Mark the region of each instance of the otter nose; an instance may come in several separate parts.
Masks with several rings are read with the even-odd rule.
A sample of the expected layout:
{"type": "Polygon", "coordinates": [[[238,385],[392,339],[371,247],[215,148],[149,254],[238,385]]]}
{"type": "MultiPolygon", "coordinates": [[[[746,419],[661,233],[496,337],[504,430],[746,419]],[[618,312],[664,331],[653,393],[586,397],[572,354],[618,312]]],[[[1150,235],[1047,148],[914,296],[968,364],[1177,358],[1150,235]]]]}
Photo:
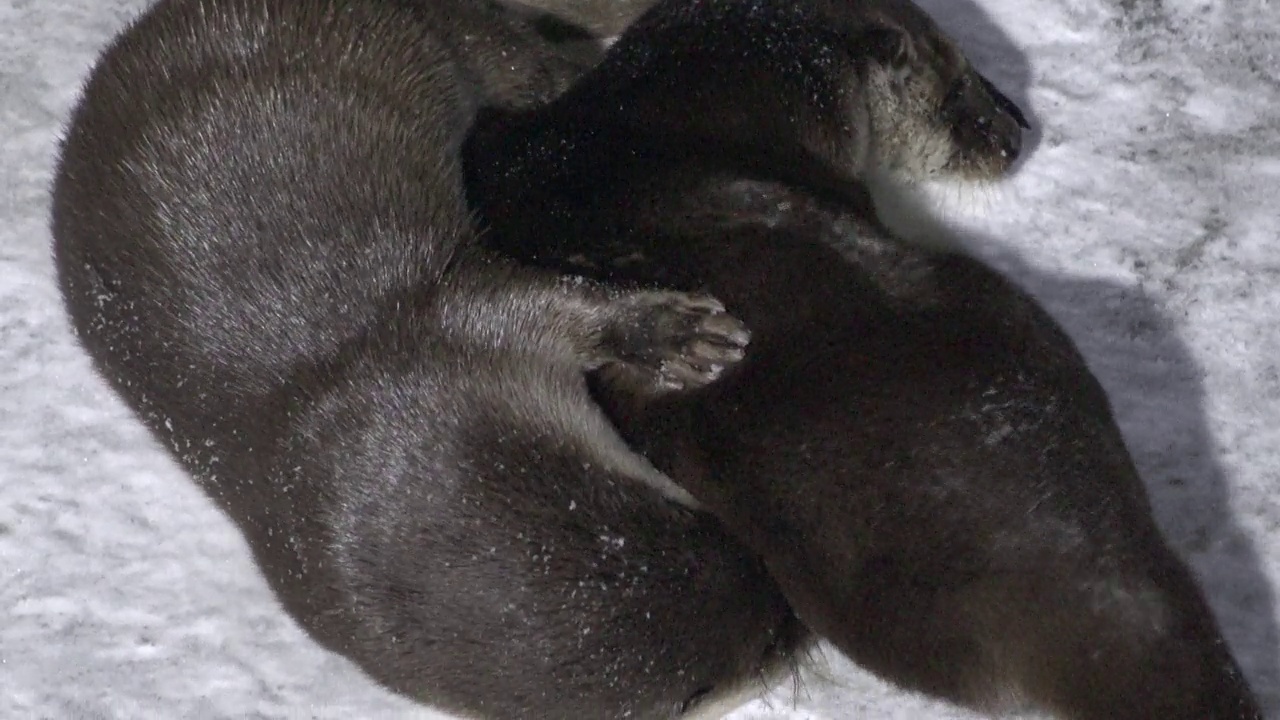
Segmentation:
{"type": "Polygon", "coordinates": [[[1018,157],[1022,147],[1022,130],[1030,126],[1021,108],[983,76],[979,75],[979,80],[997,113],[996,119],[985,126],[994,147],[1011,163],[1018,157]]]}
{"type": "Polygon", "coordinates": [[[980,82],[996,107],[1003,112],[1009,115],[1020,128],[1030,129],[1030,125],[1025,115],[1019,106],[984,77],[979,75],[980,82]]]}
{"type": "Polygon", "coordinates": [[[999,129],[996,143],[1001,154],[1011,162],[1017,159],[1022,147],[1022,128],[1011,120],[1006,123],[999,123],[999,125],[1008,125],[999,129]]]}

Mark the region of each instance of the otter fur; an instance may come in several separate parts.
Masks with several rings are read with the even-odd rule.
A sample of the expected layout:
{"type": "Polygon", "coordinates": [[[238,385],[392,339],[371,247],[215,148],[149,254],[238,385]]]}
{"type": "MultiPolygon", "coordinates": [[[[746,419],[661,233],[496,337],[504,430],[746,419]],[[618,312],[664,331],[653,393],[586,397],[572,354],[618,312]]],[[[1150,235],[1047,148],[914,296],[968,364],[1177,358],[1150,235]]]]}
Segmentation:
{"type": "Polygon", "coordinates": [[[902,0],[667,0],[639,19],[592,72],[544,109],[484,113],[466,146],[469,197],[490,229],[488,245],[526,261],[589,274],[601,280],[714,293],[753,329],[747,357],[717,382],[690,394],[639,401],[602,385],[597,392],[630,441],[722,520],[733,536],[759,554],[803,622],[858,663],[903,687],[995,714],[1027,706],[1069,720],[1261,720],[1262,715],[1190,571],[1164,542],[1101,387],[1068,336],[1030,297],[974,258],[904,242],[877,220],[872,177],[992,179],[1007,170],[1018,150],[1019,111],[971,68],[922,11],[902,0]]]}
{"type": "Polygon", "coordinates": [[[480,247],[462,184],[460,147],[478,106],[519,108],[553,97],[579,70],[548,53],[527,27],[477,0],[160,0],[104,50],[66,129],[52,195],[52,229],[59,282],[73,326],[99,372],[238,527],[283,606],[319,643],[350,658],[386,687],[467,718],[669,718],[788,668],[808,636],[760,562],[664,475],[627,447],[589,393],[586,373],[623,365],[651,391],[697,387],[740,359],[747,332],[713,298],[676,292],[624,289],[515,265],[480,247]]]}

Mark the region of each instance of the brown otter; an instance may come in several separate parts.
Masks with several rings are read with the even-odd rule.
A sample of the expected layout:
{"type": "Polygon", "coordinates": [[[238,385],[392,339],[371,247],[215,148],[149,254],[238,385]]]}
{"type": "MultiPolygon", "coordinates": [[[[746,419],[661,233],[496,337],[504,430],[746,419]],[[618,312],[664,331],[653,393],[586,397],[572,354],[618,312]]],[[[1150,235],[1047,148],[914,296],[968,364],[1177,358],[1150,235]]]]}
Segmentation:
{"type": "Polygon", "coordinates": [[[57,271],[71,321],[99,371],[238,526],[283,605],[319,642],[353,659],[379,682],[426,703],[473,717],[662,718],[782,669],[807,635],[757,558],[728,536],[713,517],[686,508],[687,495],[626,446],[588,393],[585,371],[626,364],[656,386],[697,386],[740,358],[746,333],[714,300],[702,296],[605,286],[514,265],[478,247],[462,185],[459,148],[477,103],[518,107],[555,94],[576,69],[520,52],[528,31],[475,0],[161,0],[109,45],[89,79],[66,134],[53,191],[52,224],[57,271]]]}
{"type": "Polygon", "coordinates": [[[1261,720],[1262,715],[1191,574],[1161,538],[1105,395],[1068,336],[1030,297],[973,258],[904,244],[875,219],[873,200],[859,180],[871,172],[989,178],[1007,168],[1017,150],[1018,112],[975,73],[917,8],[900,0],[670,0],[639,19],[593,72],[545,109],[486,115],[467,142],[468,194],[491,229],[489,244],[528,261],[573,268],[602,279],[713,292],[749,324],[754,334],[748,357],[721,380],[693,394],[639,403],[599,389],[628,438],[721,518],[734,535],[760,554],[804,622],[862,665],[903,686],[994,713],[1026,705],[1072,720],[1261,720]]]}

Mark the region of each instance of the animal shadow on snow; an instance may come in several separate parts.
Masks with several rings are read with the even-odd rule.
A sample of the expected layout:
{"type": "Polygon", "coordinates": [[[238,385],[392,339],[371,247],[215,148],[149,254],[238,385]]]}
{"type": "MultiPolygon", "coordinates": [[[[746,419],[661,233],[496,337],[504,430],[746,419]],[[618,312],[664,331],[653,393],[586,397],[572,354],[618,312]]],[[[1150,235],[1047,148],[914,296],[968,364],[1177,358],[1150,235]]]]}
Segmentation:
{"type": "Polygon", "coordinates": [[[1030,268],[992,240],[986,246],[999,255],[985,258],[1037,298],[1065,328],[1108,393],[1117,422],[1149,494],[1155,518],[1173,549],[1191,565],[1242,667],[1269,716],[1280,718],[1280,630],[1275,623],[1276,601],[1270,579],[1249,535],[1239,526],[1230,507],[1230,488],[1207,423],[1203,372],[1178,333],[1177,326],[1157,298],[1150,297],[1140,288],[1104,280],[1055,276],[1030,268]]]}
{"type": "MultiPolygon", "coordinates": [[[[1254,690],[1270,716],[1280,718],[1280,629],[1276,622],[1276,601],[1271,579],[1249,536],[1238,524],[1230,508],[1230,488],[1208,427],[1203,373],[1165,308],[1140,288],[1103,280],[1054,276],[1030,267],[1001,239],[973,237],[972,250],[1036,297],[1070,334],[1110,397],[1116,419],[1149,493],[1155,518],[1174,550],[1191,564],[1254,690]]],[[[1032,69],[1028,56],[974,0],[916,0],[962,47],[975,66],[1023,109],[1031,123],[1017,167],[1035,153],[1042,138],[1040,117],[1030,101],[1032,69]]]]}

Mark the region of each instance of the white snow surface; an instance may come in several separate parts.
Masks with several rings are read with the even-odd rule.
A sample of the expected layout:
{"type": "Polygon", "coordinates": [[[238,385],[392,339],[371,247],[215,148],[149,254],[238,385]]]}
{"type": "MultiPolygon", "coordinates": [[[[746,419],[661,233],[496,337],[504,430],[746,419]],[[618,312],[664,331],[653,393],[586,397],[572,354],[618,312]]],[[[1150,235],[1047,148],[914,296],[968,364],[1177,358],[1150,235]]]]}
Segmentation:
{"type": "MultiPolygon", "coordinates": [[[[975,250],[1032,291],[1069,330],[1109,392],[1168,539],[1199,575],[1232,645],[1273,719],[1280,719],[1280,318],[1280,7],[1276,0],[930,0],[922,3],[961,41],[978,67],[1032,113],[1036,130],[1018,173],[1008,183],[961,198],[975,250]]],[[[232,524],[200,493],[93,372],[64,318],[50,257],[48,190],[60,130],[96,53],[147,0],[0,0],[0,718],[380,718],[439,717],[377,687],[349,664],[314,645],[277,606],[232,524]]],[[[807,673],[799,692],[789,684],[735,712],[734,719],[966,718],[970,715],[902,693],[864,674],[829,652],[827,667],[807,673]]]]}

